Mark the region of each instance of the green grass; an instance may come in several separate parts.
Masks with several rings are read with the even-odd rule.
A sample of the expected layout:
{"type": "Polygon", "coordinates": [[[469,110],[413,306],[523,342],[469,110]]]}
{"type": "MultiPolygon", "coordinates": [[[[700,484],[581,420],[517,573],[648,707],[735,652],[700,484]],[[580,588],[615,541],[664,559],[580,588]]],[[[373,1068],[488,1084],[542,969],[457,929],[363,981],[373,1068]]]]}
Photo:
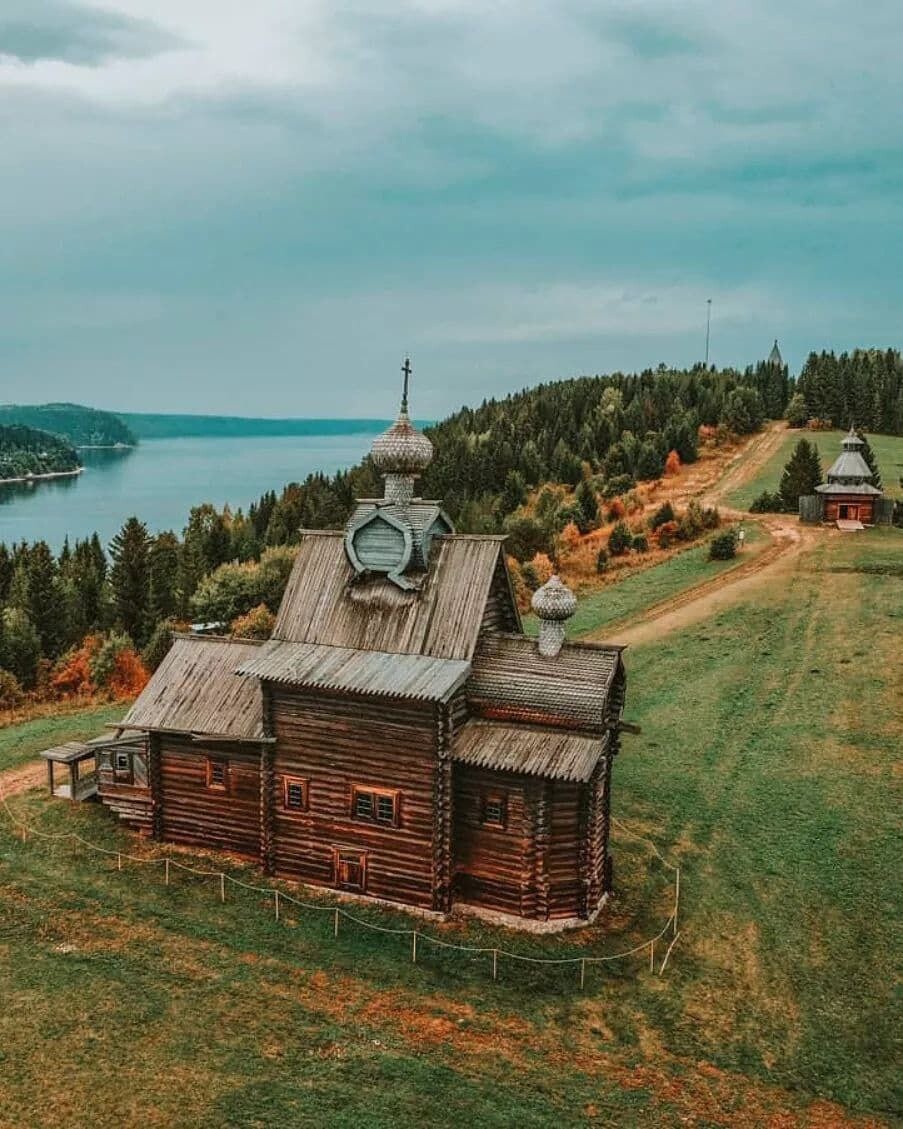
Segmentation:
{"type": "Polygon", "coordinates": [[[41,751],[54,745],[73,740],[85,740],[101,734],[107,724],[121,719],[127,708],[121,703],[106,704],[55,716],[43,717],[0,730],[0,771],[16,767],[32,759],[41,751]]]}
{"type": "MultiPolygon", "coordinates": [[[[726,504],[737,509],[747,509],[752,500],[764,491],[774,492],[779,485],[783,469],[799,439],[804,438],[816,444],[825,471],[840,453],[842,439],[846,433],[841,431],[817,432],[787,430],[780,446],[756,477],[727,496],[726,504]]],[[[903,437],[880,435],[869,435],[869,441],[878,460],[885,495],[896,498],[903,498],[903,487],[899,484],[903,473],[903,437]]]]}
{"type": "MultiPolygon", "coordinates": [[[[894,769],[903,735],[897,700],[903,615],[903,534],[873,529],[854,538],[825,538],[786,581],[684,633],[630,649],[628,711],[643,733],[626,739],[615,769],[614,814],[648,830],[682,869],[682,931],[665,977],[650,975],[643,962],[590,971],[583,995],[572,970],[505,964],[493,984],[485,956],[466,958],[424,946],[414,967],[405,941],[344,925],[336,943],[328,913],[292,912],[277,924],[265,898],[236,892],[221,906],[215,884],[181,875],[166,889],[157,871],[116,868],[73,845],[15,838],[0,819],[0,1124],[104,1127],[132,1123],[187,1126],[452,1126],[468,1121],[487,1126],[612,1125],[737,1124],[802,1123],[816,1098],[890,1121],[900,1105],[892,996],[894,933],[901,923],[894,769]]],[[[475,925],[448,928],[446,937],[546,954],[598,950],[644,935],[666,912],[667,884],[628,841],[616,835],[615,939],[598,930],[565,938],[531,938],[475,925]]],[[[49,829],[75,828],[110,847],[147,851],[96,806],[74,807],[33,794],[13,804],[49,829]]],[[[381,924],[411,923],[400,914],[362,908],[360,915],[381,924]]],[[[819,1113],[820,1124],[843,1124],[840,1109],[819,1113]]]]}
{"type": "MultiPolygon", "coordinates": [[[[568,624],[568,636],[576,638],[595,632],[609,624],[632,618],[661,601],[677,595],[709,579],[732,570],[749,559],[752,547],[761,548],[767,537],[755,523],[747,521],[744,525],[746,536],[746,549],[730,561],[709,561],[708,544],[696,546],[651,567],[632,573],[616,583],[579,595],[577,611],[568,624]]],[[[534,635],[538,633],[538,620],[531,614],[524,617],[524,629],[527,634],[534,635]]]]}

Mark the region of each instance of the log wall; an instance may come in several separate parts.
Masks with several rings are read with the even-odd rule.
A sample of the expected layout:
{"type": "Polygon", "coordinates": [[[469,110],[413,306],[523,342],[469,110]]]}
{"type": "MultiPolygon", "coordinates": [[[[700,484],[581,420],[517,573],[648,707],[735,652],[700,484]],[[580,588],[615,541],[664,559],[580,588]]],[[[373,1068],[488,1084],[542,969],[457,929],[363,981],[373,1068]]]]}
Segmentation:
{"type": "Polygon", "coordinates": [[[160,817],[162,838],[168,841],[229,851],[248,857],[260,858],[260,752],[258,746],[214,741],[197,742],[186,736],[162,734],[158,736],[160,764],[160,817]],[[207,757],[224,760],[228,763],[228,784],[225,790],[210,788],[207,782],[207,757]]]}
{"type": "Polygon", "coordinates": [[[834,523],[840,516],[840,506],[851,506],[858,507],[858,520],[864,524],[874,524],[874,496],[868,495],[861,496],[849,495],[835,497],[827,496],[825,502],[825,521],[834,523]]]}
{"type": "Polygon", "coordinates": [[[443,856],[434,841],[450,817],[436,810],[435,797],[448,787],[439,787],[439,745],[447,739],[439,710],[431,704],[360,698],[353,700],[337,695],[306,692],[273,684],[267,688],[272,701],[272,722],[277,740],[274,764],[274,866],[277,874],[324,886],[336,886],[335,849],[366,852],[366,894],[434,909],[442,896],[443,856]],[[369,824],[352,819],[352,787],[358,785],[399,791],[398,827],[369,824]],[[287,812],[282,802],[284,776],[296,777],[308,781],[308,810],[287,812]]]}

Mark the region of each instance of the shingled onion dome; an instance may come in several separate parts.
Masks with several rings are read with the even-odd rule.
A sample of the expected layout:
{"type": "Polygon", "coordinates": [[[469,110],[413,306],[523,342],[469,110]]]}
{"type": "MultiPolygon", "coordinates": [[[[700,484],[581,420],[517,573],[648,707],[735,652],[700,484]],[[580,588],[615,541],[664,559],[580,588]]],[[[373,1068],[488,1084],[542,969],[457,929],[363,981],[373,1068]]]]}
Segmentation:
{"type": "Polygon", "coordinates": [[[576,598],[573,592],[563,584],[557,574],[553,576],[533,594],[531,604],[540,620],[538,647],[540,654],[546,657],[556,657],[560,651],[565,638],[564,622],[574,614],[577,604],[576,598]]]}
{"type": "Polygon", "coordinates": [[[433,446],[430,440],[411,423],[408,413],[408,381],[411,370],[410,363],[407,358],[403,370],[405,375],[403,395],[399,414],[394,424],[374,440],[371,449],[371,459],[378,471],[385,476],[385,499],[399,505],[408,502],[413,497],[414,481],[431,463],[433,456],[433,446]]]}

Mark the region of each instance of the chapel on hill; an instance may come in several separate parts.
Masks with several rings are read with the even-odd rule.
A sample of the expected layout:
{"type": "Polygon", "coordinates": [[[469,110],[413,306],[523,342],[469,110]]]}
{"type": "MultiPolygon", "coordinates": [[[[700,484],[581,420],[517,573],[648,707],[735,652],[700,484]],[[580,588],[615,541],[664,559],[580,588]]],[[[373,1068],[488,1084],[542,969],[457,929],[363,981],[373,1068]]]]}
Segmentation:
{"type": "Polygon", "coordinates": [[[524,635],[506,567],[503,536],[459,535],[439,502],[414,496],[416,479],[432,461],[432,444],[408,418],[406,361],[404,395],[396,422],[373,442],[371,459],[385,479],[384,497],[359,500],[343,531],[305,531],[270,641],[260,644],[226,638],[180,637],[120,726],[120,739],[98,752],[98,796],[128,825],[160,840],[226,850],[257,860],[267,874],[443,914],[457,907],[537,929],[559,928],[593,919],[611,888],[609,834],[612,763],[619,747],[626,682],[621,647],[565,642],[565,621],[575,612],[575,596],[554,576],[532,599],[541,624],[538,641],[524,635]]]}

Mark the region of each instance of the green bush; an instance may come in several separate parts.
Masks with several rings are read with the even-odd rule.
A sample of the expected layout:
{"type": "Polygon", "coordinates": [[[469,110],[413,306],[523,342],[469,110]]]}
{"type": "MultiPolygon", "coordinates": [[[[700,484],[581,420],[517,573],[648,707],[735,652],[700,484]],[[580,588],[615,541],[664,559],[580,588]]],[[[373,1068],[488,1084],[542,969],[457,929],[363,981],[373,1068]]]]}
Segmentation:
{"type": "Polygon", "coordinates": [[[632,542],[632,535],[628,527],[625,522],[621,521],[614,526],[609,536],[607,547],[610,554],[615,556],[622,555],[630,549],[632,542]]]}
{"type": "Polygon", "coordinates": [[[751,502],[749,509],[751,513],[779,513],[784,511],[784,503],[780,493],[764,491],[751,502]]]}
{"type": "Polygon", "coordinates": [[[675,513],[672,504],[667,500],[656,510],[649,522],[650,527],[653,531],[657,530],[660,526],[675,520],[675,513]]]}
{"type": "Polygon", "coordinates": [[[712,540],[709,547],[709,560],[728,560],[736,557],[737,547],[737,537],[735,532],[732,528],[717,535],[712,540]]]}
{"type": "Polygon", "coordinates": [[[644,534],[638,534],[633,537],[632,544],[633,551],[638,552],[647,552],[649,548],[649,544],[648,537],[644,534]]]}
{"type": "Polygon", "coordinates": [[[597,573],[601,573],[605,571],[609,568],[610,560],[610,555],[607,549],[603,547],[598,550],[596,561],[596,569],[597,573]]]}
{"type": "Polygon", "coordinates": [[[13,673],[0,667],[0,709],[12,709],[22,701],[23,693],[20,683],[13,673]]]}

